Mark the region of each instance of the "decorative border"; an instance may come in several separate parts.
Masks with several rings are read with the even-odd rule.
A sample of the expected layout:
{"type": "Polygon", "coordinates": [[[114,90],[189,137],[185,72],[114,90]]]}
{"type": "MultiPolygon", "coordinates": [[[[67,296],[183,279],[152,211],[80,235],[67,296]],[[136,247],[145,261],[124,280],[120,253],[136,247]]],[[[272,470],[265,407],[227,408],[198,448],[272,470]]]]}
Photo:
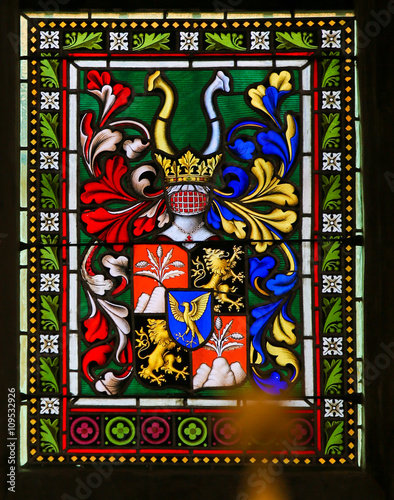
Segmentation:
{"type": "MultiPolygon", "coordinates": [[[[28,395],[28,404],[21,407],[21,425],[29,429],[21,454],[21,463],[100,460],[140,462],[224,463],[271,462],[357,466],[360,454],[356,438],[361,433],[361,416],[355,396],[359,393],[361,353],[356,351],[356,300],[361,304],[361,296],[355,296],[356,264],[356,244],[362,228],[354,224],[361,207],[355,205],[355,177],[360,174],[355,169],[355,79],[352,60],[353,50],[354,20],[347,18],[252,19],[219,18],[216,14],[207,20],[165,18],[115,20],[110,23],[93,14],[83,19],[47,19],[32,15],[21,20],[22,32],[26,37],[21,45],[21,103],[29,102],[27,109],[21,108],[21,179],[29,178],[26,190],[21,185],[21,238],[24,251],[21,262],[21,392],[28,395]],[[305,457],[297,450],[295,458],[279,457],[244,456],[240,450],[206,451],[147,449],[137,457],[127,458],[126,450],[69,449],[67,455],[57,455],[67,448],[67,420],[84,410],[71,406],[68,413],[67,351],[73,357],[67,342],[69,329],[76,333],[78,325],[68,325],[68,308],[78,306],[67,301],[76,296],[77,274],[67,274],[68,266],[76,272],[76,248],[67,244],[74,241],[72,213],[65,213],[67,199],[75,211],[68,186],[73,184],[68,167],[72,158],[67,140],[69,103],[67,93],[67,58],[89,58],[95,62],[101,57],[142,57],[147,55],[158,59],[165,56],[212,58],[213,64],[220,64],[216,57],[242,59],[259,58],[269,64],[268,57],[274,57],[281,66],[283,57],[307,57],[313,61],[312,83],[314,116],[311,124],[313,184],[314,218],[311,223],[313,247],[303,235],[303,258],[311,251],[313,271],[309,280],[304,278],[304,297],[308,286],[312,289],[314,305],[311,329],[313,333],[316,368],[316,436],[326,435],[317,445],[317,455],[305,457]],[[339,237],[339,257],[330,258],[338,253],[319,245],[329,233],[339,237]],[[35,57],[41,49],[48,52],[45,58],[35,57]],[[328,321],[333,307],[335,322],[328,321]],[[43,231],[45,238],[37,239],[38,231],[43,231]],[[332,437],[340,434],[342,439],[335,441],[332,437]]],[[[206,419],[208,429],[213,429],[213,418],[228,418],[236,409],[172,409],[169,418],[181,411],[181,420],[199,415],[206,419]]],[[[96,418],[110,418],[113,407],[95,411],[96,418]]],[[[130,411],[118,407],[116,414],[130,422],[130,411]]],[[[336,240],[330,238],[327,245],[336,246],[336,240]]]]}

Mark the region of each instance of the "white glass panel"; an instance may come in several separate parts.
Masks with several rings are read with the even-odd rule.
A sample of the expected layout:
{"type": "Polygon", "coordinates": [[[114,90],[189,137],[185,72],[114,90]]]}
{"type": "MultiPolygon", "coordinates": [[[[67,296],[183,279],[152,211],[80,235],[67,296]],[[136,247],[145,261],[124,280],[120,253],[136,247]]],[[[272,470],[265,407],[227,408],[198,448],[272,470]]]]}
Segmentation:
{"type": "Polygon", "coordinates": [[[183,406],[184,404],[184,399],[182,398],[169,398],[171,399],[164,398],[160,399],[152,398],[144,398],[139,400],[140,404],[140,406],[149,407],[175,406],[183,406]]]}
{"type": "Polygon", "coordinates": [[[78,292],[77,275],[74,273],[70,273],[69,278],[69,325],[71,330],[78,330],[78,292]]]}
{"type": "Polygon", "coordinates": [[[77,185],[77,154],[70,154],[69,159],[69,210],[77,210],[77,190],[78,192],[77,185]]]}
{"type": "Polygon", "coordinates": [[[27,294],[27,269],[21,269],[20,272],[20,329],[22,332],[26,332],[28,327],[27,312],[27,302],[26,298],[27,294]]]}
{"type": "Polygon", "coordinates": [[[27,393],[27,355],[28,343],[28,339],[26,335],[21,335],[20,338],[20,391],[25,394],[27,393]]]}
{"type": "Polygon", "coordinates": [[[118,406],[136,406],[136,399],[130,398],[123,399],[119,398],[113,399],[115,398],[80,398],[75,402],[75,406],[87,406],[85,407],[94,406],[107,406],[111,407],[118,406]]]}
{"type": "Polygon", "coordinates": [[[20,57],[27,56],[28,38],[28,28],[27,19],[21,16],[20,21],[20,57]]]}
{"type": "Polygon", "coordinates": [[[26,243],[27,243],[27,213],[25,212],[21,212],[20,215],[20,238],[21,242],[26,243]]]}
{"type": "Polygon", "coordinates": [[[77,75],[77,68],[73,65],[71,63],[69,71],[69,87],[71,90],[75,90],[78,88],[77,85],[77,80],[78,82],[77,75]]]}
{"type": "Polygon", "coordinates": [[[28,427],[27,416],[27,407],[24,403],[20,408],[20,413],[19,418],[20,416],[19,427],[20,431],[19,438],[19,461],[21,467],[26,463],[28,458],[27,439],[27,431],[28,427]]]}
{"type": "Polygon", "coordinates": [[[69,335],[69,369],[72,370],[78,370],[79,360],[78,338],[78,334],[74,333],[69,335]]]}
{"type": "Polygon", "coordinates": [[[27,79],[27,62],[26,60],[22,60],[20,63],[20,78],[23,79],[27,79]]]}
{"type": "Polygon", "coordinates": [[[302,165],[302,203],[303,213],[307,214],[311,214],[312,202],[312,174],[311,161],[311,157],[304,155],[302,165]]]}
{"type": "Polygon", "coordinates": [[[71,150],[76,150],[77,148],[77,95],[70,95],[69,98],[69,146],[71,150]]]}
{"type": "MultiPolygon", "coordinates": [[[[202,67],[218,67],[218,61],[196,61],[192,62],[192,67],[197,67],[195,68],[202,67]]],[[[219,62],[220,67],[230,67],[234,66],[234,62],[232,61],[220,61],[220,64],[219,62]]]]}
{"type": "Polygon", "coordinates": [[[311,67],[309,64],[302,72],[302,87],[304,91],[310,91],[311,89],[311,67]]]}
{"type": "Polygon", "coordinates": [[[187,399],[187,404],[190,406],[216,406],[214,407],[221,406],[237,406],[237,401],[235,400],[219,400],[205,399],[207,400],[201,399],[187,399]]]}
{"type": "Polygon", "coordinates": [[[242,67],[272,67],[273,65],[273,61],[271,60],[241,60],[237,61],[237,66],[242,67]]]}
{"type": "Polygon", "coordinates": [[[27,178],[28,180],[27,173],[27,151],[21,151],[20,156],[20,205],[23,209],[27,207],[27,178]]]}
{"type": "Polygon", "coordinates": [[[312,336],[312,310],[311,312],[312,304],[311,291],[312,283],[310,278],[304,278],[302,283],[303,297],[303,320],[304,324],[303,333],[306,337],[312,336]]]}
{"type": "Polygon", "coordinates": [[[69,389],[71,394],[74,395],[78,395],[78,373],[76,372],[70,372],[69,375],[70,388],[69,389]]]}
{"type": "MultiPolygon", "coordinates": [[[[111,67],[134,68],[138,68],[140,67],[145,68],[152,64],[145,61],[123,61],[125,62],[117,61],[111,61],[110,64],[111,67]]],[[[162,67],[167,68],[171,68],[188,67],[189,63],[186,61],[156,61],[155,59],[154,66],[156,68],[162,67]]]]}
{"type": "Polygon", "coordinates": [[[81,67],[86,67],[103,68],[107,67],[107,61],[101,60],[94,61],[80,60],[75,60],[75,64],[76,64],[81,67]]]}
{"type": "Polygon", "coordinates": [[[27,83],[21,83],[20,88],[20,145],[23,149],[27,147],[27,135],[28,131],[27,120],[27,83]]]}
{"type": "Polygon", "coordinates": [[[306,95],[302,98],[303,108],[303,153],[311,153],[311,97],[306,95]]]}
{"type": "Polygon", "coordinates": [[[276,66],[279,67],[300,67],[305,65],[308,61],[306,60],[277,60],[276,62],[276,66]]]}
{"type": "Polygon", "coordinates": [[[309,339],[304,339],[304,359],[305,367],[304,371],[305,379],[304,377],[305,393],[308,398],[309,397],[314,395],[314,375],[313,352],[313,340],[309,339]]]}

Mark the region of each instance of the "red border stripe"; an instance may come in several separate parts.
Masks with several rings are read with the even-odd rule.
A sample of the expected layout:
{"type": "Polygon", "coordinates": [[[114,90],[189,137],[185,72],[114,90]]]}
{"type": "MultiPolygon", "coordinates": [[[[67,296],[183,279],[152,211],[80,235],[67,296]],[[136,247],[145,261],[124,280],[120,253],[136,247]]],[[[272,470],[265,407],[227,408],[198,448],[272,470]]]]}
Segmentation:
{"type": "Polygon", "coordinates": [[[314,227],[314,231],[317,232],[319,231],[319,209],[318,205],[319,199],[319,189],[320,185],[319,178],[318,174],[315,174],[315,216],[314,227]]]}
{"type": "Polygon", "coordinates": [[[147,450],[140,449],[140,453],[142,454],[151,453],[157,454],[156,453],[166,454],[170,453],[175,454],[179,454],[186,455],[190,454],[188,450],[170,449],[145,449],[147,450]]]}
{"type": "Polygon", "coordinates": [[[67,236],[67,215],[64,211],[62,214],[63,229],[62,227],[62,236],[65,237],[67,236]]]}
{"type": "Polygon", "coordinates": [[[236,454],[241,454],[244,452],[241,450],[197,450],[193,450],[193,454],[198,454],[217,455],[236,454]]]}
{"type": "MultiPolygon", "coordinates": [[[[319,248],[317,240],[314,244],[314,259],[317,263],[319,260],[319,248]]],[[[317,238],[316,235],[315,238],[317,238]]]]}
{"type": "Polygon", "coordinates": [[[314,413],[314,410],[297,410],[293,409],[295,410],[288,410],[283,412],[286,413],[293,413],[300,414],[304,413],[309,414],[314,413]]]}
{"type": "Polygon", "coordinates": [[[315,170],[319,170],[319,156],[318,151],[319,153],[319,115],[315,112],[314,119],[314,168],[315,170]]]}
{"type": "Polygon", "coordinates": [[[63,353],[62,360],[63,358],[62,364],[63,368],[62,373],[62,382],[65,386],[67,383],[67,361],[66,363],[67,357],[66,353],[67,345],[67,330],[65,324],[62,329],[62,349],[63,353]]]}
{"type": "Polygon", "coordinates": [[[66,59],[64,60],[63,61],[63,72],[62,79],[63,87],[67,88],[67,63],[66,59]]]}
{"type": "MultiPolygon", "coordinates": [[[[64,150],[62,153],[62,177],[64,181],[66,179],[67,165],[66,157],[66,153],[64,150]]],[[[63,208],[66,208],[64,204],[63,208]]]]}
{"type": "Polygon", "coordinates": [[[66,183],[63,179],[62,186],[62,196],[63,200],[62,201],[62,208],[65,209],[66,209],[66,183]]]}
{"type": "Polygon", "coordinates": [[[315,312],[315,332],[316,344],[319,344],[320,342],[320,312],[321,311],[317,310],[315,312]]]}
{"type": "Polygon", "coordinates": [[[115,412],[120,414],[121,413],[133,413],[137,412],[137,409],[122,409],[118,408],[106,409],[104,410],[100,408],[101,409],[93,408],[70,408],[71,413],[72,412],[85,412],[104,413],[115,412]]]}
{"type": "MultiPolygon", "coordinates": [[[[320,349],[318,348],[316,348],[316,366],[317,384],[317,396],[320,396],[320,349]]],[[[318,401],[318,405],[320,405],[320,401],[318,401]]]]}
{"type": "Polygon", "coordinates": [[[313,450],[298,450],[296,451],[291,451],[290,453],[293,455],[314,455],[317,453],[313,450]]]}
{"type": "Polygon", "coordinates": [[[314,266],[314,282],[317,283],[318,283],[318,266],[316,263],[314,266]]]}
{"type": "MultiPolygon", "coordinates": [[[[321,451],[322,445],[321,426],[321,419],[320,421],[321,415],[321,410],[317,410],[317,428],[318,446],[318,451],[321,451]]],[[[318,401],[318,404],[320,404],[320,401],[318,401]]]]}
{"type": "MultiPolygon", "coordinates": [[[[100,53],[96,54],[80,53],[70,53],[69,56],[72,57],[137,57],[149,58],[153,57],[157,58],[190,57],[189,54],[171,53],[149,53],[151,54],[143,53],[125,53],[112,54],[100,53]]],[[[220,53],[202,53],[198,54],[193,54],[193,57],[220,57],[225,58],[232,57],[243,58],[250,57],[254,58],[269,57],[273,57],[272,53],[247,54],[233,53],[224,54],[220,53]]],[[[290,52],[286,53],[278,52],[275,56],[294,56],[305,57],[313,54],[313,52],[290,52]]]]}
{"type": "Polygon", "coordinates": [[[239,410],[229,410],[223,409],[225,410],[211,409],[205,409],[207,410],[201,409],[195,409],[194,412],[197,413],[238,413],[241,411],[239,410]]]}
{"type": "MultiPolygon", "coordinates": [[[[69,56],[72,57],[108,57],[108,54],[104,53],[70,53],[69,56]]],[[[112,54],[111,55],[112,57],[112,54]]]]}
{"type": "Polygon", "coordinates": [[[66,149],[67,135],[67,111],[66,113],[67,107],[67,93],[64,89],[63,94],[63,107],[62,128],[62,147],[66,149]]]}
{"type": "Polygon", "coordinates": [[[117,454],[122,455],[120,454],[136,453],[137,450],[133,449],[120,449],[122,448],[114,449],[83,449],[78,448],[74,449],[68,449],[67,452],[70,453],[83,453],[81,454],[91,453],[95,454],[100,453],[106,453],[117,454]]]}
{"type": "MultiPolygon", "coordinates": [[[[62,307],[62,321],[63,323],[67,323],[67,266],[63,265],[63,273],[62,298],[63,302],[62,307]]],[[[67,326],[63,326],[64,330],[67,326]]],[[[65,351],[63,354],[66,355],[65,351]]]]}
{"type": "Polygon", "coordinates": [[[313,72],[313,84],[314,88],[317,88],[318,84],[318,75],[317,66],[317,62],[315,59],[314,63],[313,72]]]}
{"type": "Polygon", "coordinates": [[[189,413],[190,411],[191,410],[183,409],[140,409],[140,412],[143,413],[189,413]]]}

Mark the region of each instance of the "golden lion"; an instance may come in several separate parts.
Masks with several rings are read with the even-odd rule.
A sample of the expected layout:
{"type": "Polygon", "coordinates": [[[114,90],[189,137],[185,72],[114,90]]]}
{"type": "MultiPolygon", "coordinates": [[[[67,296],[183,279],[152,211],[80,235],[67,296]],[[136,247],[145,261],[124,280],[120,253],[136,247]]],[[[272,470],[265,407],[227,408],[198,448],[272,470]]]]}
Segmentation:
{"type": "Polygon", "coordinates": [[[194,286],[198,288],[211,289],[215,290],[215,298],[218,302],[213,309],[217,312],[220,312],[220,304],[229,303],[229,311],[234,305],[238,312],[243,305],[242,302],[243,298],[241,297],[234,301],[226,295],[230,292],[234,293],[238,290],[235,286],[231,287],[224,282],[230,279],[233,283],[238,279],[241,283],[245,277],[243,273],[234,274],[233,268],[236,266],[236,261],[241,259],[240,255],[244,253],[240,247],[233,246],[233,255],[231,256],[225,251],[218,249],[204,248],[205,254],[204,259],[205,263],[205,267],[198,257],[192,264],[197,267],[192,270],[192,277],[197,277],[194,281],[194,286]],[[207,275],[207,271],[211,273],[211,278],[209,282],[202,285],[196,284],[207,275]]]}
{"type": "MultiPolygon", "coordinates": [[[[164,374],[156,375],[152,372],[162,370],[166,373],[172,374],[176,374],[175,379],[177,380],[181,375],[186,381],[187,371],[186,373],[187,366],[182,370],[175,369],[173,365],[175,361],[179,363],[182,361],[181,355],[176,357],[169,351],[175,348],[176,344],[169,336],[166,326],[165,320],[148,319],[148,330],[149,336],[144,332],[143,328],[136,332],[139,337],[136,341],[137,347],[139,348],[138,355],[139,359],[148,359],[148,366],[143,366],[139,374],[142,378],[150,379],[150,382],[157,382],[159,386],[166,381],[164,374]],[[142,357],[141,353],[150,347],[152,343],[157,344],[153,352],[146,356],[142,357]]],[[[180,347],[176,349],[179,351],[180,347]]]]}

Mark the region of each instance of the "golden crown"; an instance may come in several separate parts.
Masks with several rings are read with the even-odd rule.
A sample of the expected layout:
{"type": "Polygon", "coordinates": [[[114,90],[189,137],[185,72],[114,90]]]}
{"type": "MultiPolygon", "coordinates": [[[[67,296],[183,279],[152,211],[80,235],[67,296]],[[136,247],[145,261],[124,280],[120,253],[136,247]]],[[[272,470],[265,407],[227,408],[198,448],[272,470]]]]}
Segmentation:
{"type": "Polygon", "coordinates": [[[181,182],[205,182],[211,179],[215,169],[221,160],[222,154],[218,154],[203,160],[188,150],[187,152],[177,159],[164,157],[166,156],[159,154],[155,154],[156,159],[163,169],[165,176],[165,181],[168,183],[181,182]]]}

